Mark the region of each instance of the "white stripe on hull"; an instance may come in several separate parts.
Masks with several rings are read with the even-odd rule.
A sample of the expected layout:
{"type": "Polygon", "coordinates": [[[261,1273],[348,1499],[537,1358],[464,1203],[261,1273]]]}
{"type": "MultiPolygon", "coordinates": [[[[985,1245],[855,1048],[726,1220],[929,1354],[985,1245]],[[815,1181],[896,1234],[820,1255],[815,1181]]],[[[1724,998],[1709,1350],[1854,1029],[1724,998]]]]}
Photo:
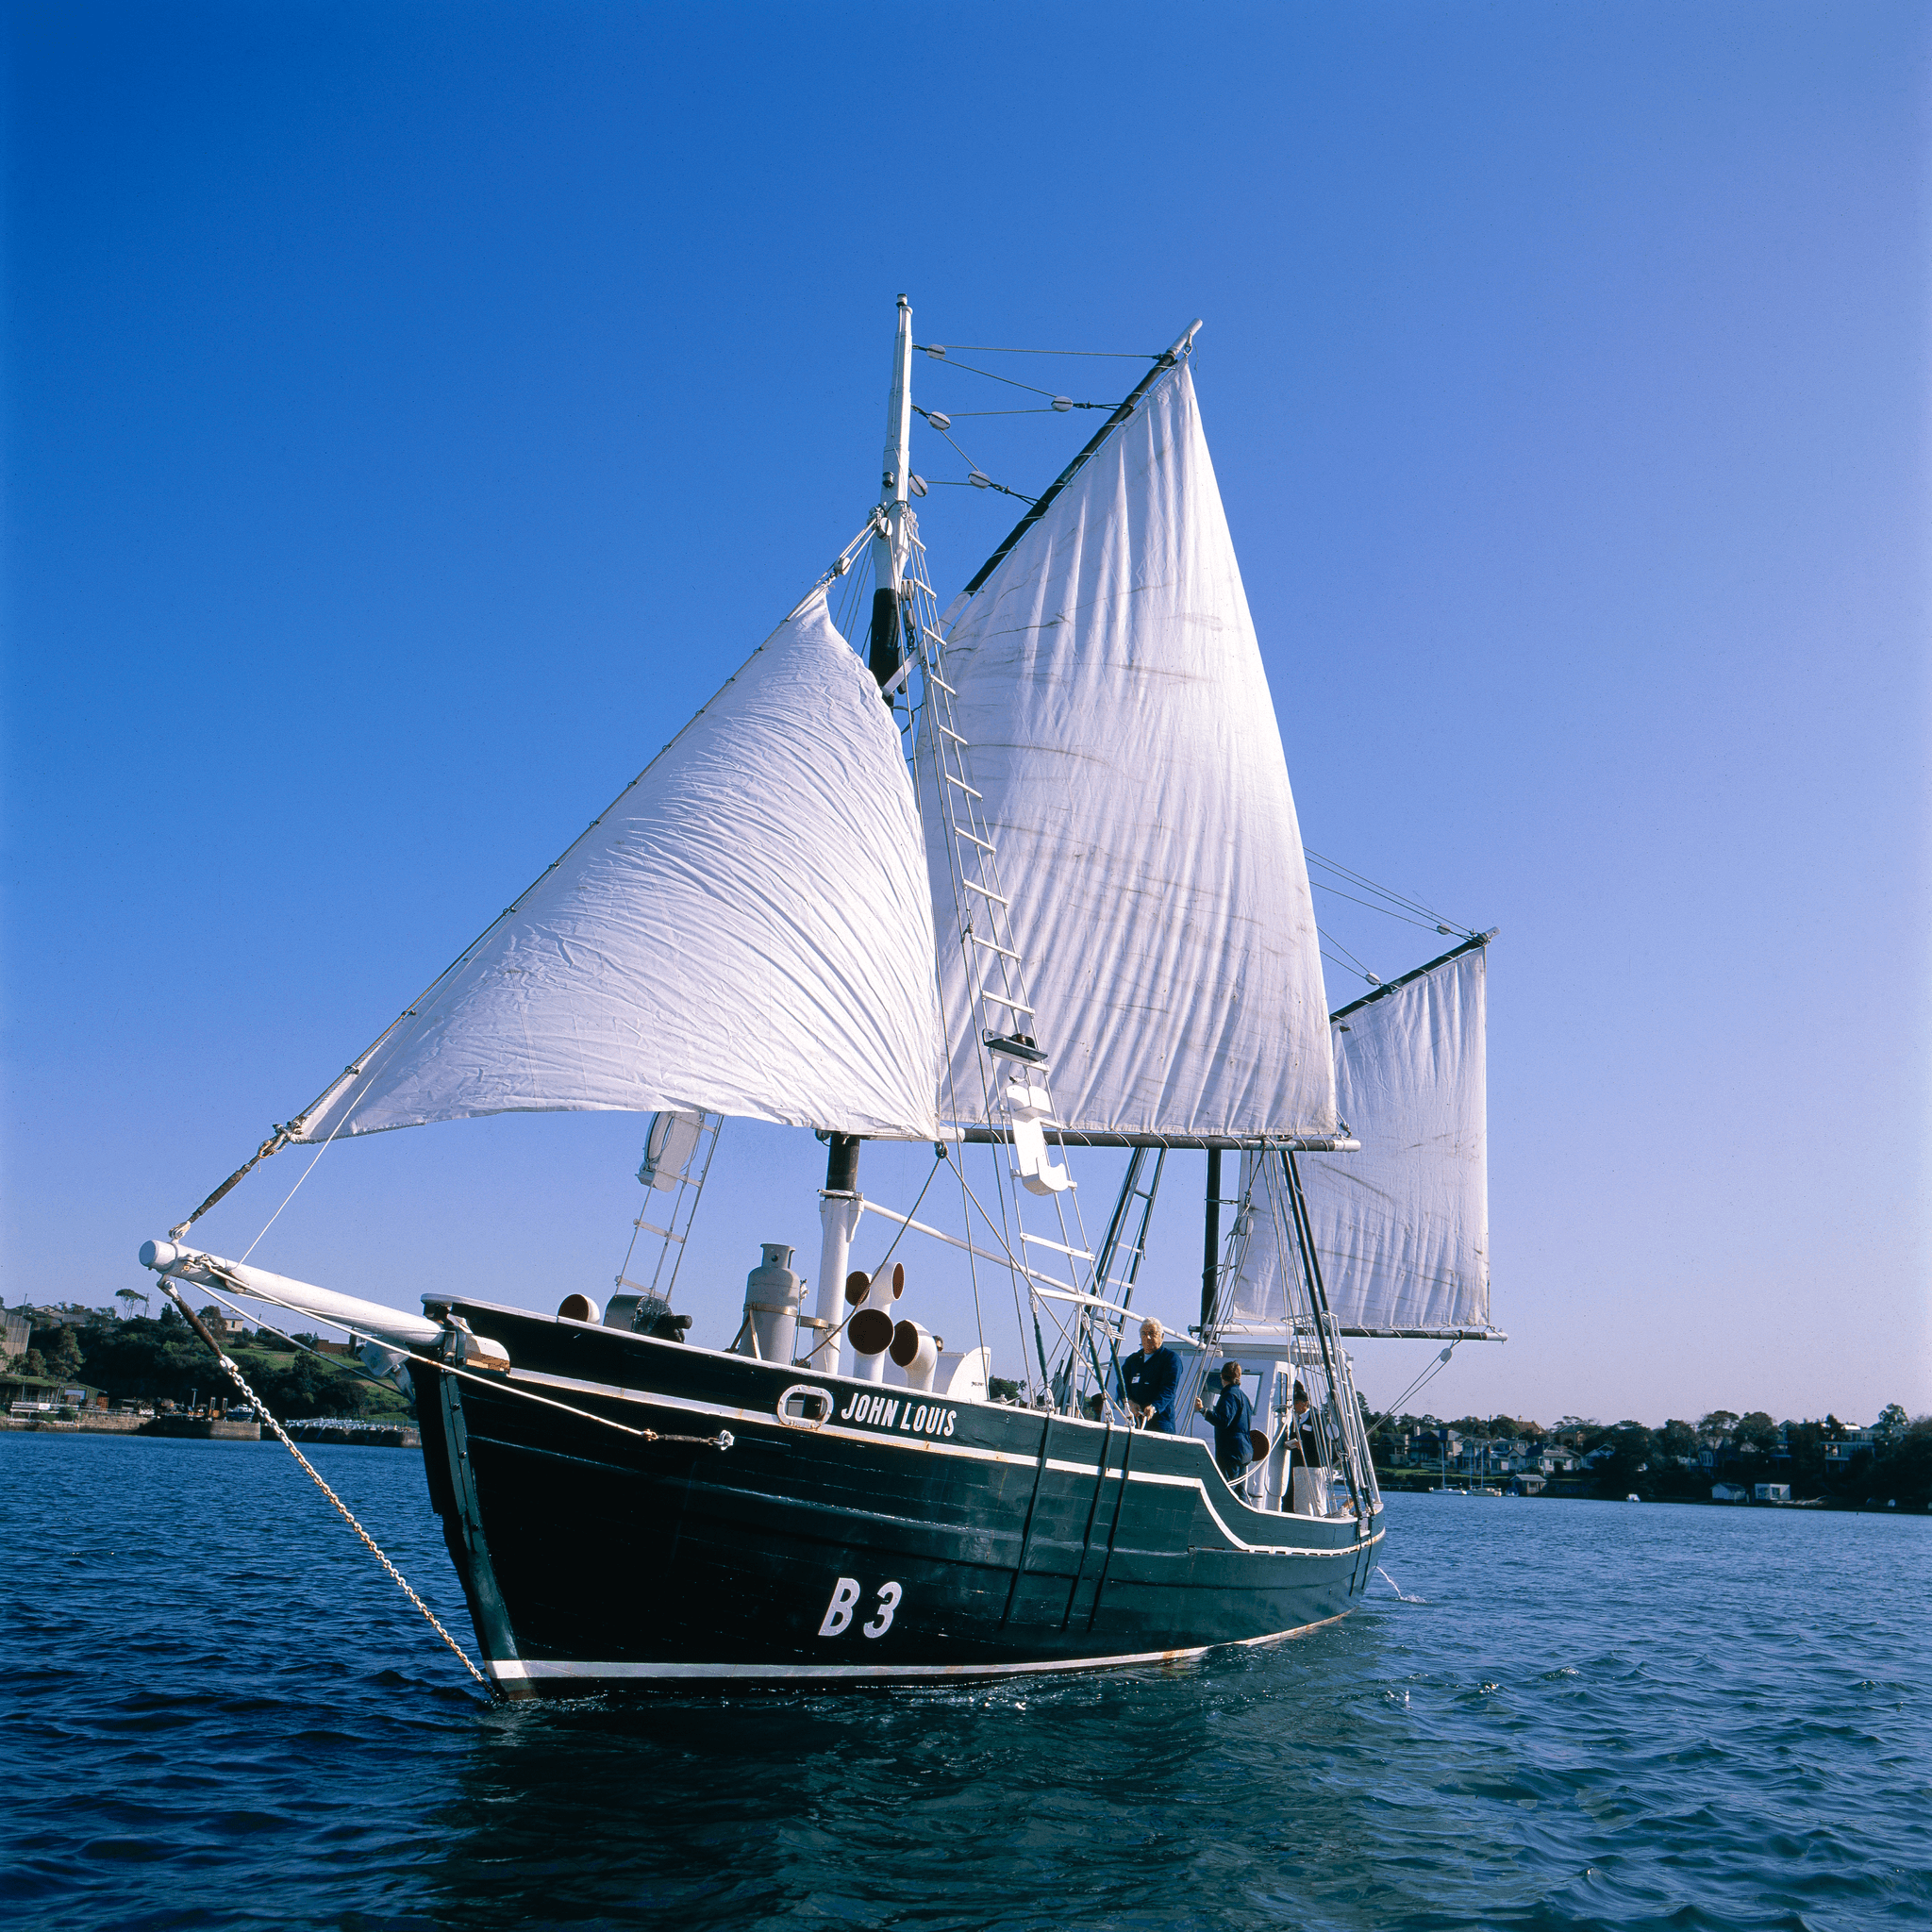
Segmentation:
{"type": "Polygon", "coordinates": [[[491,1661],[488,1669],[500,1682],[569,1681],[580,1683],[727,1679],[797,1682],[1008,1676],[1182,1662],[1198,1658],[1216,1649],[1259,1646],[1291,1640],[1341,1620],[1347,1611],[1300,1626],[1254,1638],[1196,1647],[1063,1660],[992,1664],[944,1664],[891,1666],[680,1663],[517,1659],[491,1661]]]}

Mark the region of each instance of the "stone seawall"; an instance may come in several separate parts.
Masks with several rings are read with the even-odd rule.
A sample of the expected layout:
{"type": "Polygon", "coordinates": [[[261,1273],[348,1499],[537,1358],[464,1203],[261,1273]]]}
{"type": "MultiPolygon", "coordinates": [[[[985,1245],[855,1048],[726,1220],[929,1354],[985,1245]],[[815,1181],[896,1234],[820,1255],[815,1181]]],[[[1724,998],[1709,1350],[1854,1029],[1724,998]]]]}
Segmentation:
{"type": "Polygon", "coordinates": [[[298,1443],[393,1448],[419,1448],[421,1444],[420,1431],[415,1425],[400,1423],[393,1424],[356,1424],[345,1426],[323,1422],[296,1422],[287,1424],[289,1433],[298,1443]]]}
{"type": "Polygon", "coordinates": [[[260,1422],[254,1420],[201,1419],[190,1417],[158,1416],[145,1422],[138,1432],[143,1436],[188,1440],[260,1441],[262,1432],[260,1422]]]}
{"type": "Polygon", "coordinates": [[[0,1428],[64,1433],[94,1433],[194,1440],[260,1441],[262,1425],[257,1421],[160,1416],[157,1417],[100,1412],[61,1421],[51,1417],[0,1418],[0,1428]]]}
{"type": "Polygon", "coordinates": [[[51,1417],[0,1417],[0,1428],[80,1433],[135,1434],[140,1432],[148,1418],[137,1415],[104,1412],[88,1414],[72,1420],[57,1420],[51,1417]]]}

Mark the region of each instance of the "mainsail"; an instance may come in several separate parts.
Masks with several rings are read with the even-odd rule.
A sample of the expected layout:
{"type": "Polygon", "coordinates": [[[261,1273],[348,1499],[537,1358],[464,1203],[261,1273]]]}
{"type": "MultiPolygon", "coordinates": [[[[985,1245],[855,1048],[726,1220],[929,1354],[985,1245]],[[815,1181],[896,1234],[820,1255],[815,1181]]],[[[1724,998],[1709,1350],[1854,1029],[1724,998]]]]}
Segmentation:
{"type": "MultiPolygon", "coordinates": [[[[1068,1130],[1169,1140],[1335,1133],[1335,1088],[1316,929],[1297,822],[1274,710],[1185,362],[1161,381],[1004,559],[966,608],[943,651],[966,766],[994,841],[1041,1045],[1050,1054],[1056,1118],[1068,1130]]],[[[953,1060],[941,1111],[969,1122],[982,1094],[979,1031],[964,956],[975,908],[953,884],[938,800],[923,795],[953,1060]]]]}
{"type": "MultiPolygon", "coordinates": [[[[1313,1240],[1331,1312],[1345,1332],[1448,1334],[1490,1332],[1485,1052],[1487,935],[1385,987],[1334,1015],[1338,1105],[1362,1150],[1347,1156],[1298,1155],[1313,1240]]],[[[1264,1211],[1258,1188],[1252,1239],[1228,1299],[1227,1319],[1245,1325],[1282,1322],[1291,1311],[1274,1217],[1264,1211]]]]}
{"type": "Polygon", "coordinates": [[[713,1112],[869,1136],[934,1139],[934,1091],[942,1054],[933,964],[933,925],[913,790],[878,688],[832,624],[821,591],[788,620],[562,858],[294,1124],[289,1138],[308,1141],[505,1111],[578,1109],[713,1112]]]}

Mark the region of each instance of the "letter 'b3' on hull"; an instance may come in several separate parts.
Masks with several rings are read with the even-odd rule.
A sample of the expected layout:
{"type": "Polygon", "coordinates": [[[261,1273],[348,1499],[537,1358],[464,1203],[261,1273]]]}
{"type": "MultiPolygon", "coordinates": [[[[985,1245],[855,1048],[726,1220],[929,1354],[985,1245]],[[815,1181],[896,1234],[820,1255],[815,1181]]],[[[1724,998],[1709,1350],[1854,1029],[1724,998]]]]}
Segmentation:
{"type": "Polygon", "coordinates": [[[446,1309],[509,1351],[508,1377],[420,1368],[417,1384],[428,1480],[494,1681],[506,1695],[585,1694],[697,1680],[824,1684],[1077,1669],[1165,1660],[1294,1634],[1345,1614],[1365,1591],[1382,1522],[1262,1511],[1233,1492],[1199,1441],[825,1375],[801,1383],[798,1369],[460,1300],[446,1309]]]}

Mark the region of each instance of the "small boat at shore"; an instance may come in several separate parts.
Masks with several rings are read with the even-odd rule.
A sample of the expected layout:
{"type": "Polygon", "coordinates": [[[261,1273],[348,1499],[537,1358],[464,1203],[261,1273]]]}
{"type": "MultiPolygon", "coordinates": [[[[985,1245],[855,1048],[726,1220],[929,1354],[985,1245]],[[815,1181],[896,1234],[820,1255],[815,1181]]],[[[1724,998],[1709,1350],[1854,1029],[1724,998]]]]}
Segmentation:
{"type": "Polygon", "coordinates": [[[344,1325],[415,1392],[427,1480],[495,1691],[513,1698],[697,1683],[830,1685],[1098,1668],[1282,1640],[1346,1614],[1366,1593],[1385,1520],[1345,1338],[1490,1338],[1482,1041],[1485,933],[1332,1016],[1282,742],[1203,431],[1184,331],[942,612],[927,576],[910,445],[913,372],[911,309],[900,299],[880,501],[830,567],[663,752],[339,1077],[142,1259],[162,1276],[344,1325]],[[419,1313],[282,1276],[186,1244],[192,1223],[280,1148],[502,1112],[619,1108],[646,1115],[642,1263],[604,1302],[562,1282],[555,1314],[426,1286],[419,1313]],[[782,1123],[826,1144],[815,1301],[786,1246],[766,1244],[728,1346],[699,1346],[671,1303],[718,1134],[733,1116],[782,1123]],[[1240,1359],[1256,1388],[1257,1461],[1232,1483],[1198,1439],[1134,1427],[1120,1383],[1162,1165],[1180,1148],[1208,1157],[1200,1320],[1174,1324],[1189,1407],[1212,1357],[1240,1359]],[[902,1308],[904,1262],[850,1266],[864,1216],[913,1242],[939,1241],[1012,1296],[1015,1332],[949,1350],[902,1308]],[[878,1140],[931,1144],[946,1226],[861,1191],[861,1148],[878,1140]],[[1089,1148],[1127,1150],[1112,1205],[1089,1227],[1073,1168],[1089,1148]]]}

